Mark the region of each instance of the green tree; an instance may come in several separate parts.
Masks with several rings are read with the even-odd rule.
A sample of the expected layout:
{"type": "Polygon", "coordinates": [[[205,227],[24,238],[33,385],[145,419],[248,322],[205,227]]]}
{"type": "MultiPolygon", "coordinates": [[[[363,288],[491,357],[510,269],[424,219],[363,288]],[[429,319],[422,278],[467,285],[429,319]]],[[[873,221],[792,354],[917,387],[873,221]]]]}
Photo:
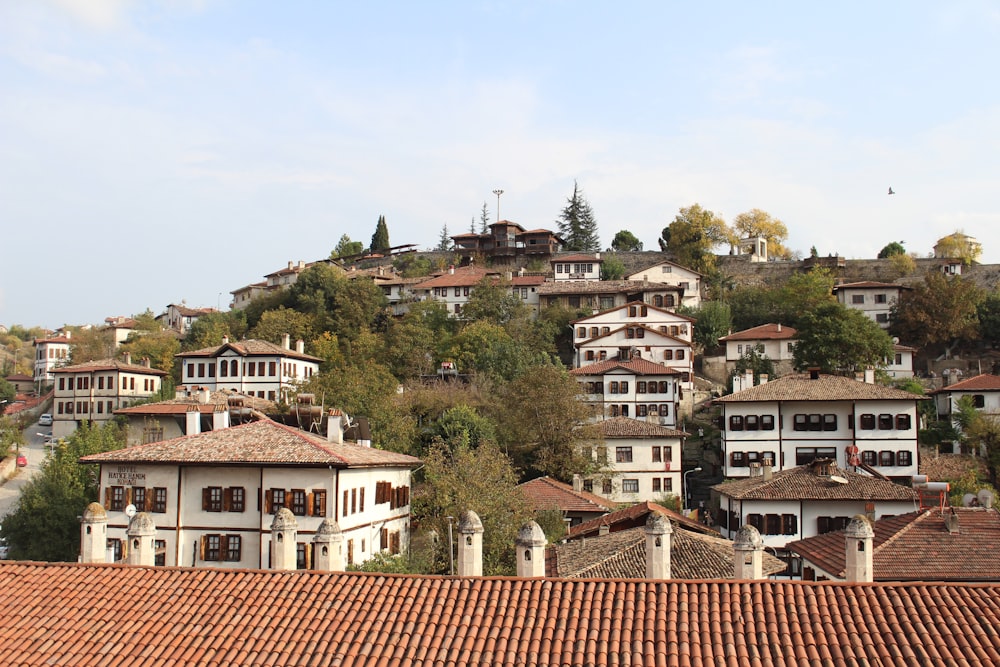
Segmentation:
{"type": "Polygon", "coordinates": [[[957,344],[976,341],[979,337],[978,307],[985,297],[985,292],[974,283],[959,276],[948,277],[937,271],[931,271],[925,277],[924,282],[916,285],[912,289],[903,291],[891,309],[890,330],[903,341],[918,347],[929,347],[932,354],[942,352],[950,356],[951,348],[957,344]]]}
{"type": "Polygon", "coordinates": [[[676,313],[695,318],[693,330],[693,342],[704,350],[711,349],[718,345],[718,339],[730,333],[733,328],[731,307],[726,303],[721,301],[704,301],[698,309],[693,309],[681,307],[677,308],[676,313]]]}
{"type": "Polygon", "coordinates": [[[275,303],[275,308],[279,302],[271,300],[279,297],[283,300],[287,294],[286,290],[281,290],[270,295],[253,300],[245,311],[214,312],[198,318],[191,326],[182,344],[182,349],[186,351],[206,348],[220,345],[224,336],[233,341],[244,339],[248,330],[247,318],[249,313],[256,312],[258,317],[266,310],[261,307],[265,304],[275,303]]]}
{"type": "Polygon", "coordinates": [[[985,296],[981,302],[977,305],[976,313],[979,324],[979,330],[982,340],[995,346],[1000,344],[1000,291],[993,291],[985,296]]]}
{"type": "Polygon", "coordinates": [[[288,335],[293,343],[298,340],[311,341],[317,336],[315,316],[282,307],[264,312],[258,322],[248,334],[248,338],[267,341],[278,345],[282,344],[284,335],[288,335]]]}
{"type": "Polygon", "coordinates": [[[99,487],[96,470],[93,466],[80,464],[79,457],[121,448],[125,443],[125,434],[113,421],[99,428],[85,422],[45,458],[38,474],[23,487],[16,507],[3,521],[3,531],[8,540],[11,558],[21,560],[74,562],[79,555],[80,537],[80,525],[78,517],[89,503],[98,500],[99,487]]]}
{"type": "MultiPolygon", "coordinates": [[[[490,216],[488,206],[486,201],[484,201],[480,213],[480,234],[487,234],[489,230],[490,216]]],[[[475,231],[474,228],[469,231],[475,231]]]]}
{"type": "Polygon", "coordinates": [[[380,215],[377,224],[376,228],[371,240],[370,251],[377,252],[390,248],[389,234],[384,215],[380,215]]]}
{"type": "MultiPolygon", "coordinates": [[[[532,517],[524,496],[517,490],[518,476],[509,458],[493,443],[487,441],[474,448],[459,445],[453,447],[438,440],[424,458],[424,481],[414,489],[412,511],[422,527],[432,528],[441,536],[448,535],[448,516],[457,520],[467,509],[476,512],[483,524],[483,574],[489,576],[515,574],[514,550],[512,546],[521,525],[532,517]]],[[[446,550],[444,557],[437,560],[446,569],[448,560],[446,550]]],[[[440,541],[447,550],[448,539],[440,541]]]]}
{"type": "Polygon", "coordinates": [[[897,255],[906,255],[906,251],[904,245],[905,241],[898,241],[900,242],[893,241],[886,245],[878,253],[877,258],[884,259],[897,255]]]}
{"type": "Polygon", "coordinates": [[[622,230],[617,233],[612,241],[610,249],[614,251],[643,251],[643,243],[631,232],[627,230],[622,230]]]}
{"type": "Polygon", "coordinates": [[[823,305],[836,302],[832,292],[835,282],[834,276],[829,270],[817,267],[807,272],[794,274],[777,290],[776,299],[778,310],[775,319],[781,323],[796,326],[799,319],[804,315],[815,310],[823,305]]]}
{"type": "Polygon", "coordinates": [[[747,212],[741,213],[734,217],[732,223],[733,230],[738,237],[762,238],[766,239],[768,247],[768,255],[786,259],[791,259],[792,253],[784,244],[788,237],[788,231],[786,226],[782,221],[759,209],[755,208],[747,212]]]}
{"type": "Polygon", "coordinates": [[[732,319],[732,327],[734,331],[740,331],[764,324],[778,322],[784,310],[779,290],[749,285],[742,285],[733,289],[728,295],[727,302],[730,308],[732,319]]]}
{"type": "Polygon", "coordinates": [[[450,344],[441,358],[456,361],[460,371],[466,373],[474,373],[492,381],[502,383],[524,374],[535,367],[548,362],[548,356],[522,341],[511,336],[504,327],[486,320],[478,320],[468,324],[450,340],[450,344]]]}
{"type": "Polygon", "coordinates": [[[301,272],[289,291],[288,306],[294,310],[314,316],[314,331],[332,331],[342,342],[353,340],[362,332],[374,330],[385,315],[387,301],[379,287],[371,280],[348,280],[339,269],[326,264],[315,264],[301,272]]]}
{"type": "Polygon", "coordinates": [[[438,245],[436,246],[436,250],[441,251],[447,251],[451,248],[453,243],[449,234],[447,224],[444,224],[440,233],[438,245]]]}
{"type": "Polygon", "coordinates": [[[6,406],[5,403],[13,400],[16,394],[16,388],[4,378],[0,377],[0,414],[2,414],[3,410],[6,406]]]}
{"type": "Polygon", "coordinates": [[[105,328],[89,327],[73,330],[70,342],[70,354],[71,364],[78,364],[91,361],[113,358],[115,353],[115,343],[112,331],[105,328]]]}
{"type": "Polygon", "coordinates": [[[625,274],[626,268],[622,260],[614,256],[610,256],[605,258],[601,265],[601,280],[621,280],[625,274]]]}
{"type": "Polygon", "coordinates": [[[127,352],[133,360],[137,361],[145,358],[149,359],[152,367],[169,373],[173,372],[175,365],[175,360],[174,356],[180,352],[180,342],[171,332],[160,330],[153,332],[147,332],[133,331],[119,349],[121,353],[127,352]]]}
{"type": "Polygon", "coordinates": [[[716,263],[713,251],[717,245],[731,241],[732,233],[722,218],[711,211],[703,208],[698,204],[687,207],[682,207],[672,223],[662,231],[659,241],[661,250],[669,253],[683,266],[707,275],[714,272],[716,263]]]}
{"type": "Polygon", "coordinates": [[[564,241],[564,250],[592,252],[601,250],[596,219],[590,205],[584,197],[582,191],[574,180],[574,188],[572,196],[567,199],[567,205],[563,208],[557,221],[558,228],[564,241]]]}
{"type": "Polygon", "coordinates": [[[805,313],[797,320],[798,340],[794,353],[795,369],[802,370],[816,366],[826,373],[863,370],[869,367],[881,367],[893,352],[893,343],[889,336],[872,320],[856,309],[849,309],[836,301],[818,305],[813,311],[805,313]]]}
{"type": "Polygon", "coordinates": [[[730,391],[733,391],[733,378],[739,376],[745,375],[748,370],[753,372],[754,384],[759,386],[762,375],[767,375],[770,380],[776,379],[775,365],[771,359],[763,355],[755,348],[751,347],[748,351],[741,356],[735,363],[734,370],[730,373],[729,384],[730,391]]]}
{"type": "Polygon", "coordinates": [[[343,234],[340,238],[336,246],[330,254],[330,259],[335,259],[361,254],[364,250],[363,242],[358,241],[352,241],[347,234],[343,234]]]}
{"type": "Polygon", "coordinates": [[[462,318],[468,321],[484,321],[503,326],[516,318],[525,319],[530,315],[528,308],[520,298],[513,295],[508,282],[499,280],[489,276],[484,276],[473,288],[466,303],[462,309],[462,318]]]}
{"type": "Polygon", "coordinates": [[[452,447],[465,447],[476,448],[485,442],[496,443],[496,425],[487,417],[481,414],[474,408],[465,404],[461,404],[444,411],[431,427],[429,435],[433,438],[437,438],[452,447]]]}
{"type": "Polygon", "coordinates": [[[935,244],[935,256],[961,259],[966,265],[979,261],[982,251],[982,245],[971,237],[958,230],[952,234],[942,238],[935,244]]]}

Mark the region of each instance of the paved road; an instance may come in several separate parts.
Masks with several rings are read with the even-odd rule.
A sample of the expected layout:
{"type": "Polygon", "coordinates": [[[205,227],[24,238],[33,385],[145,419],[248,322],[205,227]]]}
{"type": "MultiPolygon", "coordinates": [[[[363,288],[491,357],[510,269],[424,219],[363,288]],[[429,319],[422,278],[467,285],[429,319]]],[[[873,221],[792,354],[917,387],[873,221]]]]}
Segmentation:
{"type": "Polygon", "coordinates": [[[31,425],[24,431],[27,446],[21,446],[21,452],[27,456],[28,466],[24,468],[16,468],[14,476],[0,485],[0,517],[6,516],[17,504],[21,489],[31,477],[37,473],[48,449],[43,443],[43,436],[38,434],[51,434],[51,427],[41,427],[36,423],[31,425]]]}

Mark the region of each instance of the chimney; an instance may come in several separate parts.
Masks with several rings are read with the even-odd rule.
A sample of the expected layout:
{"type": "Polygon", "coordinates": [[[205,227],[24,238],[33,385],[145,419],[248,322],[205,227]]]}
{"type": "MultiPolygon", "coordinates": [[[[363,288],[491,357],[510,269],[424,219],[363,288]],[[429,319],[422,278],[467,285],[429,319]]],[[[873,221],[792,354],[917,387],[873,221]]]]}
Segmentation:
{"type": "Polygon", "coordinates": [[[212,430],[216,431],[230,427],[230,414],[225,404],[219,404],[214,407],[212,417],[212,430]]]}
{"type": "Polygon", "coordinates": [[[203,386],[199,388],[197,397],[198,403],[206,405],[210,402],[211,398],[211,390],[207,387],[203,386]]]}
{"type": "Polygon", "coordinates": [[[950,534],[960,533],[959,518],[953,506],[945,516],[945,526],[949,533],[950,534]]]}
{"type": "Polygon", "coordinates": [[[335,408],[329,411],[327,422],[327,441],[336,444],[344,444],[343,414],[340,410],[335,408]]]}
{"type": "Polygon", "coordinates": [[[816,367],[811,367],[808,369],[810,380],[818,380],[820,373],[820,368],[816,367]]]}
{"type": "Polygon", "coordinates": [[[868,384],[875,384],[875,372],[873,367],[867,367],[864,371],[864,382],[868,384]]]}
{"type": "Polygon", "coordinates": [[[288,261],[287,268],[288,270],[292,270],[294,267],[294,262],[292,261],[288,261]]]}
{"type": "Polygon", "coordinates": [[[508,282],[512,280],[513,278],[513,274],[511,271],[507,271],[506,273],[505,271],[505,278],[508,282]]]}
{"type": "Polygon", "coordinates": [[[484,530],[481,520],[475,512],[468,510],[463,512],[459,519],[458,528],[459,539],[458,541],[457,574],[464,577],[475,576],[482,576],[483,569],[482,564],[483,536],[484,530]]]}
{"type": "Polygon", "coordinates": [[[146,368],[151,368],[151,362],[149,357],[147,356],[148,357],[143,357],[140,364],[146,368]]]}
{"type": "Polygon", "coordinates": [[[304,354],[304,340],[300,339],[299,338],[296,342],[296,352],[300,354],[304,354]]]}
{"type": "Polygon", "coordinates": [[[745,524],[738,530],[734,539],[734,579],[739,581],[746,580],[759,580],[764,578],[762,563],[764,543],[758,530],[753,525],[745,524]]]}
{"type": "Polygon", "coordinates": [[[70,330],[66,330],[64,333],[64,337],[68,340],[70,340],[72,336],[72,331],[70,330]]]}
{"type": "Polygon", "coordinates": [[[228,345],[229,343],[229,336],[227,335],[223,335],[222,340],[222,345],[228,345]]]}
{"type": "Polygon", "coordinates": [[[516,573],[518,577],[545,577],[545,549],[547,542],[545,535],[539,525],[534,521],[529,521],[520,528],[515,542],[517,562],[516,567],[516,573]]]}
{"type": "Polygon", "coordinates": [[[601,536],[608,535],[610,531],[610,528],[608,524],[603,523],[599,525],[598,531],[598,535],[601,536]]]}
{"type": "Polygon", "coordinates": [[[199,434],[201,431],[201,415],[199,405],[188,405],[185,415],[185,435],[189,436],[199,434]]]}
{"type": "Polygon", "coordinates": [[[124,352],[123,354],[123,358],[122,358],[124,366],[125,365],[131,365],[131,356],[130,352],[124,352]]]}
{"type": "Polygon", "coordinates": [[[291,350],[291,343],[290,334],[286,333],[282,335],[282,348],[291,350]]]}
{"type": "Polygon", "coordinates": [[[873,545],[874,533],[871,524],[865,515],[856,515],[851,521],[845,530],[846,547],[845,580],[849,582],[873,582],[873,545]]]}
{"type": "Polygon", "coordinates": [[[277,511],[270,527],[272,544],[272,560],[271,565],[273,570],[295,570],[297,565],[296,554],[297,522],[292,512],[287,507],[282,507],[277,511]]]}
{"type": "Polygon", "coordinates": [[[754,385],[753,378],[754,380],[754,373],[752,369],[747,369],[745,372],[745,383],[744,388],[752,388],[754,385]]]}
{"type": "Polygon", "coordinates": [[[312,541],[315,561],[315,570],[322,571],[339,572],[344,571],[344,561],[342,548],[343,544],[343,536],[337,522],[332,517],[327,517],[321,523],[312,541]]]}
{"type": "Polygon", "coordinates": [[[128,551],[126,562],[130,565],[155,566],[155,541],[156,529],[152,516],[145,512],[138,512],[130,519],[127,531],[128,551]]]}
{"type": "Polygon", "coordinates": [[[773,476],[773,467],[770,463],[766,463],[761,466],[761,474],[764,481],[770,481],[773,476]]]}
{"type": "Polygon", "coordinates": [[[103,506],[96,502],[92,502],[85,508],[81,522],[81,544],[80,563],[107,563],[107,526],[108,520],[107,513],[103,506]]]}
{"type": "Polygon", "coordinates": [[[779,333],[782,331],[782,327],[781,323],[777,323],[776,327],[776,331],[779,333]]]}
{"type": "Polygon", "coordinates": [[[645,554],[646,560],[646,579],[664,580],[671,578],[671,547],[673,528],[670,521],[657,512],[651,512],[648,517],[644,529],[646,540],[645,554]]]}
{"type": "Polygon", "coordinates": [[[303,269],[305,268],[306,264],[307,263],[303,260],[300,260],[298,263],[298,269],[302,270],[303,269]]]}
{"type": "Polygon", "coordinates": [[[767,383],[769,379],[769,374],[765,373],[763,373],[759,375],[759,379],[758,381],[759,385],[763,385],[767,383]]]}
{"type": "Polygon", "coordinates": [[[449,275],[454,275],[455,271],[455,269],[454,265],[450,265],[448,271],[449,275]]]}
{"type": "Polygon", "coordinates": [[[573,475],[572,485],[573,491],[579,493],[583,491],[583,479],[582,475],[578,474],[573,475]]]}

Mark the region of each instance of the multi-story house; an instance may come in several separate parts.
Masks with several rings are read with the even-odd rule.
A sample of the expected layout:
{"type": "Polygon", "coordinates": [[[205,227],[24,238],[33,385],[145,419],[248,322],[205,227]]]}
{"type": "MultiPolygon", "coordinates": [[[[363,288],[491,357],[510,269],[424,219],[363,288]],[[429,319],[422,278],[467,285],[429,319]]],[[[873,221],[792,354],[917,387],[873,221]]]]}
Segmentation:
{"type": "Polygon", "coordinates": [[[135,329],[137,324],[135,319],[122,316],[111,317],[105,318],[105,329],[110,331],[116,348],[126,341],[135,329]]]}
{"type": "Polygon", "coordinates": [[[60,335],[34,339],[33,344],[35,349],[34,370],[34,382],[39,386],[49,384],[54,380],[53,369],[69,364],[72,332],[68,330],[60,335]]]}
{"type": "Polygon", "coordinates": [[[914,360],[915,348],[894,342],[893,349],[893,357],[885,360],[883,369],[890,378],[897,379],[909,378],[914,376],[913,366],[914,360]]]}
{"type": "Polygon", "coordinates": [[[196,386],[210,390],[224,390],[266,399],[270,401],[287,401],[289,393],[318,372],[321,359],[304,353],[304,341],[297,341],[295,350],[291,348],[290,338],[286,333],[281,346],[265,341],[251,339],[232,343],[225,336],[221,345],[174,355],[181,361],[181,376],[183,385],[196,386]]]}
{"type": "Polygon", "coordinates": [[[666,284],[631,280],[554,280],[543,283],[539,289],[539,299],[541,308],[556,306],[571,308],[588,308],[601,311],[623,306],[634,301],[666,309],[674,308],[682,302],[684,290],[678,286],[666,284]]]}
{"type": "Polygon", "coordinates": [[[833,293],[839,302],[847,307],[861,311],[865,316],[874,321],[883,329],[887,329],[890,324],[889,318],[892,307],[898,300],[903,291],[910,288],[901,285],[871,281],[865,281],[836,285],[833,289],[833,293]]]}
{"type": "Polygon", "coordinates": [[[269,568],[275,549],[271,527],[278,509],[288,507],[298,524],[297,564],[300,569],[312,568],[311,540],[326,517],[336,520],[344,539],[345,564],[361,563],[379,552],[399,553],[407,549],[409,541],[411,471],[421,464],[418,458],[344,442],[342,416],[330,415],[327,438],[265,420],[84,457],[80,462],[99,465],[100,498],[107,513],[108,546],[117,562],[128,555],[126,533],[132,513],[146,511],[155,523],[157,564],[229,568],[269,568]]]}
{"type": "Polygon", "coordinates": [[[753,466],[770,464],[778,471],[808,464],[815,458],[830,458],[842,467],[868,467],[887,477],[907,480],[917,473],[918,425],[917,402],[923,398],[912,393],[874,383],[870,372],[864,381],[812,372],[808,374],[789,375],[715,399],[722,410],[720,420],[725,477],[748,477],[753,466]]]}
{"type": "Polygon", "coordinates": [[[267,281],[258,282],[250,284],[232,291],[232,300],[230,306],[232,310],[243,310],[249,305],[251,301],[267,292],[267,281]]]}
{"type": "Polygon", "coordinates": [[[713,506],[717,507],[716,523],[724,537],[734,538],[741,526],[749,524],[759,531],[766,547],[773,548],[777,556],[789,564],[789,576],[798,576],[801,571],[801,562],[785,547],[791,542],[845,528],[854,516],[862,514],[874,519],[911,512],[919,507],[918,497],[912,488],[884,479],[838,467],[832,458],[813,459],[809,464],[777,472],[766,466],[755,467],[753,476],[724,482],[713,486],[713,506]]]}
{"type": "Polygon", "coordinates": [[[606,469],[600,480],[588,479],[584,481],[584,489],[600,484],[599,493],[610,500],[620,503],[633,503],[658,500],[667,495],[681,496],[681,452],[687,433],[639,419],[616,417],[599,422],[606,443],[598,449],[597,456],[606,469]]]}
{"type": "Polygon", "coordinates": [[[165,329],[169,329],[174,331],[181,336],[186,335],[192,325],[199,318],[205,315],[217,312],[215,308],[191,308],[183,304],[170,304],[164,313],[160,315],[156,318],[165,329]]]}
{"type": "Polygon", "coordinates": [[[695,308],[699,307],[701,303],[701,290],[702,274],[669,261],[661,261],[661,262],[625,276],[625,280],[664,283],[677,286],[682,290],[680,305],[695,308]]]}
{"type": "Polygon", "coordinates": [[[544,258],[558,251],[564,241],[555,233],[546,229],[526,230],[519,224],[507,220],[503,220],[489,225],[489,232],[484,234],[469,233],[452,236],[456,252],[466,259],[480,255],[491,259],[495,264],[512,262],[519,257],[535,257],[544,258]]]}
{"type": "Polygon", "coordinates": [[[777,370],[790,371],[794,360],[794,350],[797,343],[797,330],[791,327],[771,323],[762,325],[727,335],[719,338],[719,342],[725,344],[727,366],[732,366],[744,356],[754,350],[761,356],[770,359],[775,365],[777,370]]]}
{"type": "Polygon", "coordinates": [[[68,436],[84,421],[100,424],[113,418],[115,410],[129,405],[137,400],[150,397],[160,390],[162,379],[169,374],[161,370],[150,368],[148,359],[144,359],[142,365],[132,364],[129,355],[125,354],[122,360],[110,359],[92,361],[54,369],[53,436],[59,438],[68,436]]]}
{"type": "Polygon", "coordinates": [[[573,369],[569,372],[579,383],[583,400],[599,408],[600,418],[631,417],[654,421],[659,426],[674,427],[682,410],[683,390],[683,376],[681,372],[639,357],[626,361],[615,358],[573,369]]]}
{"type": "Polygon", "coordinates": [[[981,412],[993,416],[1000,415],[1000,377],[990,374],[981,374],[970,378],[962,380],[930,392],[934,400],[936,411],[939,419],[950,419],[958,410],[958,401],[964,397],[970,397],[975,408],[981,412]]]}
{"type": "Polygon", "coordinates": [[[544,281],[544,277],[539,275],[526,275],[522,272],[515,274],[509,271],[504,277],[497,271],[470,267],[450,267],[447,272],[422,281],[412,287],[413,293],[420,299],[434,299],[443,303],[453,317],[460,317],[463,309],[478,284],[485,278],[502,283],[509,288],[514,296],[521,299],[533,314],[537,314],[539,299],[538,295],[540,287],[544,281]]]}
{"type": "Polygon", "coordinates": [[[265,399],[224,391],[211,391],[204,389],[189,392],[181,388],[174,399],[131,406],[114,411],[115,415],[123,416],[127,421],[127,441],[129,445],[146,444],[223,428],[261,418],[275,411],[274,403],[265,399]]]}
{"type": "Polygon", "coordinates": [[[599,255],[571,254],[557,257],[550,260],[554,281],[560,281],[571,280],[575,281],[580,280],[598,281],[601,277],[601,265],[603,261],[599,255]]]}

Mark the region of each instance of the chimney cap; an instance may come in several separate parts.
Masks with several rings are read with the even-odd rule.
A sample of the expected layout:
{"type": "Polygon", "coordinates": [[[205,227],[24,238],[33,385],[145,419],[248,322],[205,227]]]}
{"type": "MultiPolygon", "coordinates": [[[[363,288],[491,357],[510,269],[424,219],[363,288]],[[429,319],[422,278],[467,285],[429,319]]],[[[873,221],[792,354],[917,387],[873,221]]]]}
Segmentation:
{"type": "Polygon", "coordinates": [[[644,529],[647,534],[660,535],[673,533],[673,528],[672,524],[668,519],[658,512],[652,511],[647,518],[644,529]]]}
{"type": "Polygon", "coordinates": [[[517,534],[516,543],[519,547],[534,546],[543,546],[547,544],[547,539],[543,531],[537,522],[530,520],[522,525],[517,534]]]}
{"type": "Polygon", "coordinates": [[[845,531],[846,538],[874,538],[874,533],[871,522],[868,517],[862,514],[857,514],[852,518],[845,531]]]}
{"type": "Polygon", "coordinates": [[[458,527],[458,533],[484,533],[483,525],[478,514],[470,510],[465,510],[460,516],[458,527]]]}
{"type": "Polygon", "coordinates": [[[751,550],[762,549],[764,545],[763,540],[758,529],[749,524],[744,524],[737,532],[734,539],[734,548],[738,550],[751,550]]]}

